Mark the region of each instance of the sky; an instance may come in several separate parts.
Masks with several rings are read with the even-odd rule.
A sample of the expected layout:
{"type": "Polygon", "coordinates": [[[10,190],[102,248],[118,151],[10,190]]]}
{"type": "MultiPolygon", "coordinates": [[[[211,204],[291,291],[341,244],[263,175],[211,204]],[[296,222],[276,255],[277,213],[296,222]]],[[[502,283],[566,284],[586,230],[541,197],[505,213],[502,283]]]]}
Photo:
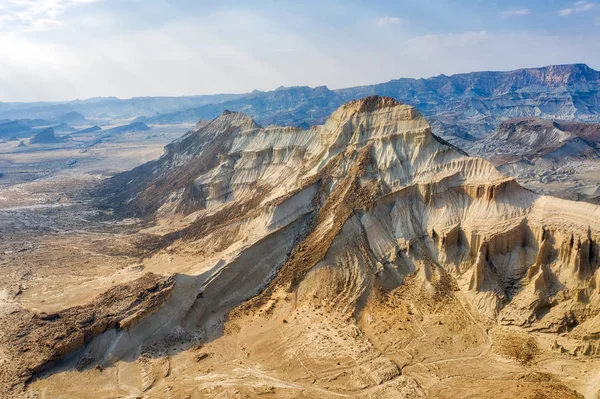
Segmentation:
{"type": "Polygon", "coordinates": [[[516,0],[415,0],[408,1],[308,0],[209,1],[205,0],[0,0],[0,102],[25,101],[59,101],[104,96],[127,98],[135,96],[169,96],[224,93],[239,93],[294,85],[327,86],[331,89],[383,82],[402,77],[422,77],[485,70],[505,70],[554,64],[581,63],[600,70],[600,1],[516,0]]]}

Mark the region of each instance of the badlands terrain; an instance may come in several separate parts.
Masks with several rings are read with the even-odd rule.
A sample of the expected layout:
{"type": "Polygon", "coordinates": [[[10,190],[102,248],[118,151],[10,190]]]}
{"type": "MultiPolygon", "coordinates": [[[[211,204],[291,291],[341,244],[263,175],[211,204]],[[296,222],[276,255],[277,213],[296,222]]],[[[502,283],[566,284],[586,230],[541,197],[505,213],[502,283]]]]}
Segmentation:
{"type": "MultiPolygon", "coordinates": [[[[143,140],[148,131],[126,143],[106,141],[88,149],[21,152],[16,141],[7,142],[8,168],[25,173],[7,173],[1,189],[0,230],[0,391],[3,397],[56,398],[581,398],[600,398],[600,253],[600,207],[588,202],[569,201],[532,192],[482,158],[473,157],[434,134],[428,122],[416,109],[388,97],[373,96],[341,105],[323,124],[307,128],[262,126],[243,113],[226,111],[212,121],[204,121],[160,150],[176,133],[143,140]],[[63,163],[76,152],[78,161],[67,168],[63,163]]],[[[529,152],[518,155],[532,162],[529,152]]]]}
{"type": "Polygon", "coordinates": [[[496,131],[483,139],[476,142],[469,148],[471,154],[487,158],[502,172],[516,177],[522,185],[539,193],[550,194],[563,198],[598,203],[600,198],[600,124],[530,118],[509,119],[500,124],[496,131]]]}

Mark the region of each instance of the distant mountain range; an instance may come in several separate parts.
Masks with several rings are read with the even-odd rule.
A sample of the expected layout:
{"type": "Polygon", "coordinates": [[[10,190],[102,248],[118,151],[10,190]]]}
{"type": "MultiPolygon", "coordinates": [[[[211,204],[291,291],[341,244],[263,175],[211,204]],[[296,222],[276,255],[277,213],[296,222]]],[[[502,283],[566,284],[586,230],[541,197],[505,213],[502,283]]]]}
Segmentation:
{"type": "Polygon", "coordinates": [[[410,103],[433,121],[433,130],[447,128],[456,136],[485,133],[493,131],[501,121],[519,117],[534,117],[552,119],[588,121],[600,121],[600,73],[584,64],[573,64],[526,69],[504,72],[479,72],[446,76],[440,76],[428,79],[401,79],[378,85],[347,89],[338,91],[345,99],[356,98],[375,92],[395,97],[400,101],[410,103]]]}
{"type": "Polygon", "coordinates": [[[400,79],[380,84],[336,90],[330,90],[325,86],[315,88],[303,87],[280,88],[269,92],[255,92],[245,97],[216,104],[210,104],[187,110],[157,115],[149,118],[141,118],[147,123],[191,123],[200,119],[212,119],[227,109],[246,113],[261,124],[298,125],[302,123],[319,124],[335,109],[345,102],[371,95],[385,95],[414,106],[430,119],[433,131],[441,135],[454,136],[467,141],[490,132],[504,120],[517,117],[538,117],[567,120],[590,121],[600,121],[600,73],[583,64],[575,64],[501,72],[479,72],[421,79],[400,79]]]}
{"type": "Polygon", "coordinates": [[[326,117],[343,103],[370,95],[385,95],[414,106],[428,118],[434,132],[464,142],[491,132],[503,121],[511,118],[526,117],[576,121],[600,121],[600,73],[584,64],[574,64],[525,69],[505,72],[478,72],[419,79],[402,78],[379,84],[334,90],[324,87],[283,87],[267,92],[256,91],[246,94],[181,97],[149,97],[121,100],[114,98],[102,98],[58,104],[0,104],[0,118],[19,117],[38,118],[47,116],[53,112],[80,112],[88,118],[101,115],[139,117],[136,121],[152,124],[194,123],[201,119],[213,119],[227,110],[244,112],[263,125],[310,125],[323,123],[326,117]]]}
{"type": "Polygon", "coordinates": [[[73,112],[77,112],[90,119],[124,117],[135,117],[143,115],[153,115],[159,113],[171,112],[230,100],[244,96],[244,94],[222,94],[216,95],[169,97],[139,97],[128,99],[121,99],[114,97],[103,97],[84,100],[77,100],[66,102],[5,103],[0,103],[0,119],[14,119],[35,118],[54,119],[73,112]]]}

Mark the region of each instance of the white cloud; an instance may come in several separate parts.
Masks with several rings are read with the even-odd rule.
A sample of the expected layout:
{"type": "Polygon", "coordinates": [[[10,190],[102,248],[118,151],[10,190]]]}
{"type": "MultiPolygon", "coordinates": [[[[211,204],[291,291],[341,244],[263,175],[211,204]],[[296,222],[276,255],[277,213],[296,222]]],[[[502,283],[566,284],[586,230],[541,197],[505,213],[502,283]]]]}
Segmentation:
{"type": "Polygon", "coordinates": [[[531,13],[529,9],[523,8],[522,9],[518,9],[508,10],[501,13],[502,17],[506,18],[516,16],[523,16],[527,15],[531,13]]]}
{"type": "Polygon", "coordinates": [[[0,8],[1,13],[0,18],[0,31],[4,30],[17,31],[43,31],[57,26],[61,24],[60,17],[68,8],[87,3],[91,3],[102,0],[4,0],[0,8]]]}
{"type": "Polygon", "coordinates": [[[384,26],[394,24],[398,24],[401,22],[401,18],[395,17],[391,17],[388,16],[380,18],[376,21],[376,25],[379,26],[384,26]]]}
{"type": "Polygon", "coordinates": [[[587,12],[591,10],[595,7],[595,4],[587,1],[576,1],[578,2],[573,3],[572,7],[562,9],[558,11],[558,15],[561,16],[568,16],[575,13],[583,13],[587,12]]]}
{"type": "MultiPolygon", "coordinates": [[[[211,27],[192,21],[167,26],[152,32],[148,31],[117,37],[100,37],[73,49],[54,46],[33,47],[20,41],[11,43],[9,62],[0,63],[0,88],[11,88],[0,95],[6,100],[65,99],[91,97],[97,95],[127,97],[138,95],[178,95],[223,92],[245,92],[254,89],[268,90],[281,85],[326,85],[336,88],[380,82],[400,77],[422,77],[480,70],[505,70],[529,66],[569,63],[581,60],[581,54],[588,54],[585,63],[600,65],[600,41],[598,35],[575,40],[569,37],[535,35],[530,33],[496,34],[487,31],[442,35],[425,35],[409,39],[383,38],[380,43],[359,45],[350,38],[338,47],[299,35],[287,34],[275,27],[269,27],[263,45],[254,36],[239,42],[239,31],[222,34],[211,33],[211,27]],[[272,48],[289,48],[295,50],[285,56],[273,56],[272,48]],[[346,51],[354,44],[355,52],[346,51]],[[369,54],[363,58],[355,54],[369,54]],[[201,43],[196,37],[204,37],[201,43]]],[[[1,41],[0,47],[7,48],[1,41]]]]}
{"type": "Polygon", "coordinates": [[[597,69],[600,64],[600,32],[589,34],[537,34],[532,32],[500,33],[485,31],[410,36],[408,32],[382,35],[382,29],[373,29],[376,18],[371,16],[361,25],[353,26],[340,35],[339,26],[328,25],[309,31],[301,24],[294,27],[284,19],[262,15],[259,11],[248,8],[206,12],[200,15],[177,17],[163,23],[150,23],[132,28],[130,13],[115,11],[108,1],[90,12],[74,10],[60,14],[61,25],[41,33],[0,32],[0,101],[65,100],[98,96],[116,96],[124,98],[135,96],[208,94],[222,92],[248,92],[254,89],[269,90],[281,86],[308,85],[312,86],[327,85],[332,89],[381,82],[401,77],[423,77],[481,70],[505,70],[531,66],[584,62],[597,69]]]}

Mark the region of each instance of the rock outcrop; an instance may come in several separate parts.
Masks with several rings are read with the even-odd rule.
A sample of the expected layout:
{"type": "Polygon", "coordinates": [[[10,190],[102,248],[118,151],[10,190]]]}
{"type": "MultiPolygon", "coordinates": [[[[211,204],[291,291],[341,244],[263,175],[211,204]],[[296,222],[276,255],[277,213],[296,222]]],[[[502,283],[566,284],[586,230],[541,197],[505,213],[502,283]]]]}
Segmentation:
{"type": "Polygon", "coordinates": [[[53,128],[47,128],[40,131],[33,136],[30,141],[31,144],[53,144],[61,142],[61,139],[56,136],[53,128]]]}
{"type": "Polygon", "coordinates": [[[173,277],[162,277],[148,272],[143,277],[128,284],[114,287],[97,298],[91,303],[50,314],[43,312],[20,309],[13,310],[6,319],[7,324],[0,338],[0,347],[4,353],[0,375],[0,391],[5,393],[13,391],[39,373],[53,366],[62,358],[82,348],[95,337],[108,331],[119,330],[129,330],[142,318],[157,310],[171,294],[175,285],[173,277]]]}
{"type": "MultiPolygon", "coordinates": [[[[301,290],[303,281],[322,268],[352,269],[361,276],[357,286],[344,288],[356,291],[341,306],[354,310],[358,298],[369,293],[375,286],[393,290],[409,275],[423,274],[426,285],[435,286],[434,279],[450,279],[467,295],[482,315],[496,320],[525,327],[567,331],[575,326],[563,316],[572,312],[579,314],[576,325],[597,313],[598,292],[594,283],[599,265],[598,245],[600,208],[586,203],[577,203],[536,195],[501,173],[483,159],[470,157],[433,135],[428,124],[418,111],[391,98],[374,96],[342,105],[323,125],[306,130],[288,127],[261,128],[249,116],[229,111],[167,147],[164,157],[113,178],[104,188],[105,197],[122,212],[138,216],[154,212],[160,218],[184,217],[188,226],[157,238],[158,248],[183,240],[205,246],[208,251],[222,251],[229,247],[242,251],[236,261],[220,264],[205,289],[204,304],[208,298],[231,297],[223,277],[234,283],[236,276],[246,275],[243,257],[266,240],[279,240],[278,234],[285,230],[285,253],[277,253],[254,279],[260,283],[218,306],[221,319],[230,308],[261,292],[242,308],[259,308],[283,293],[301,290]],[[354,242],[349,248],[337,242],[354,242]],[[234,243],[245,241],[242,250],[234,243]],[[126,187],[116,195],[115,187],[126,187]]],[[[209,328],[200,322],[192,328],[209,328]]]]}

